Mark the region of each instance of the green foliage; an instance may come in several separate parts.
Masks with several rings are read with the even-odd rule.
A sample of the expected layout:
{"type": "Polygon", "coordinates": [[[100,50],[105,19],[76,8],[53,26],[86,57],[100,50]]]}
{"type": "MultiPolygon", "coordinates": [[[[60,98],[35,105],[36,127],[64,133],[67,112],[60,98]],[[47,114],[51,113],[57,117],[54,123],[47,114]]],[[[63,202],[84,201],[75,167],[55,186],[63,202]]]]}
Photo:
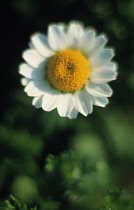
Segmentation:
{"type": "Polygon", "coordinates": [[[50,197],[45,200],[41,201],[40,202],[38,206],[37,209],[42,210],[59,210],[60,208],[60,202],[55,201],[51,198],[50,197]]]}
{"type": "Polygon", "coordinates": [[[9,152],[14,154],[15,155],[22,154],[26,156],[32,156],[34,157],[39,155],[41,151],[43,144],[43,143],[39,137],[35,136],[31,136],[28,132],[23,130],[24,131],[15,131],[9,128],[3,127],[5,126],[0,126],[0,134],[1,144],[3,148],[8,144],[8,148],[6,149],[10,148],[10,150],[9,152]]]}
{"type": "Polygon", "coordinates": [[[20,198],[21,198],[22,201],[26,202],[30,202],[30,201],[35,199],[38,195],[38,193],[36,183],[33,179],[27,176],[18,176],[13,182],[11,186],[11,189],[14,195],[20,198]]]}
{"type": "Polygon", "coordinates": [[[131,199],[126,196],[124,192],[121,192],[121,190],[109,190],[109,193],[105,196],[104,200],[105,198],[105,207],[100,210],[133,210],[134,208],[134,202],[132,197],[131,199]]]}
{"type": "Polygon", "coordinates": [[[10,196],[9,200],[6,200],[5,202],[5,206],[1,207],[0,208],[2,210],[37,210],[37,208],[36,207],[32,208],[27,208],[27,206],[14,197],[11,195],[10,196]]]}

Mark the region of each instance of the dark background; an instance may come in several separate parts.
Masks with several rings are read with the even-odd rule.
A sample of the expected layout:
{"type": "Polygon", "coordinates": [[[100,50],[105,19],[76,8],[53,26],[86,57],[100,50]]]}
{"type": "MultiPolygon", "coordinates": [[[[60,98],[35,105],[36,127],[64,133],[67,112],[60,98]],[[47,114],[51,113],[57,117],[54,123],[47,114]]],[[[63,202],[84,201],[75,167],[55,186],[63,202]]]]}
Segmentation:
{"type": "Polygon", "coordinates": [[[115,190],[122,189],[124,197],[117,209],[131,209],[130,204],[134,195],[134,91],[134,43],[133,39],[134,27],[134,0],[96,0],[63,0],[48,1],[38,0],[12,0],[10,1],[3,1],[1,9],[1,51],[2,55],[1,64],[1,107],[0,112],[1,116],[0,131],[0,184],[1,206],[5,206],[4,201],[11,194],[25,203],[30,208],[37,205],[37,209],[42,210],[46,209],[51,210],[63,209],[72,210],[79,209],[89,210],[99,209],[104,206],[104,197],[109,189],[115,190]],[[71,120],[59,117],[56,110],[49,113],[34,108],[31,104],[32,99],[23,92],[23,88],[20,84],[21,77],[18,73],[18,65],[23,61],[21,55],[22,51],[28,47],[29,38],[32,33],[39,31],[46,33],[48,25],[52,23],[61,22],[67,23],[72,20],[77,20],[83,22],[85,26],[91,26],[95,28],[98,34],[105,33],[109,38],[108,46],[115,48],[116,55],[114,59],[118,64],[118,79],[110,84],[114,91],[109,104],[106,108],[94,107],[94,112],[86,118],[79,114],[76,120],[71,120]],[[127,203],[125,207],[124,202],[127,203]]]}

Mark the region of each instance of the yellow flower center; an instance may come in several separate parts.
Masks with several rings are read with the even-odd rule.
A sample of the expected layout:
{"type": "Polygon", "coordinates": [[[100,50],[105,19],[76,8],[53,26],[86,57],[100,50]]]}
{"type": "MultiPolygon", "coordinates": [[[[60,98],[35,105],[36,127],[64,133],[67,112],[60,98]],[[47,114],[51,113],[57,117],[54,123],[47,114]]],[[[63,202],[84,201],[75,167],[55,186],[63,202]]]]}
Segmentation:
{"type": "Polygon", "coordinates": [[[53,87],[59,90],[66,92],[72,92],[81,89],[87,81],[89,77],[90,71],[90,67],[89,62],[83,54],[78,50],[76,50],[66,49],[66,50],[58,52],[52,57],[48,60],[47,67],[47,78],[53,87]]]}

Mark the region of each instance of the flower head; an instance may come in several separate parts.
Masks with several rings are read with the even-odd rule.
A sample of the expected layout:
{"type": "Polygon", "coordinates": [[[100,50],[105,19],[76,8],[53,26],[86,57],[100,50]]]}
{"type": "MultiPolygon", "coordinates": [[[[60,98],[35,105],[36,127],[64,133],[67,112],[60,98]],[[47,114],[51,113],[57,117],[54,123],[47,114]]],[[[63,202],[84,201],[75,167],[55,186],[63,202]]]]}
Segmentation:
{"type": "Polygon", "coordinates": [[[22,55],[26,63],[22,63],[18,72],[24,76],[21,81],[25,87],[24,91],[30,96],[34,97],[32,103],[37,108],[41,107],[46,111],[50,111],[57,108],[59,115],[64,117],[75,118],[79,112],[86,116],[93,112],[93,105],[105,107],[108,102],[107,96],[108,97],[112,96],[112,89],[105,83],[116,79],[117,72],[116,71],[116,64],[110,61],[114,55],[113,49],[105,48],[104,47],[107,41],[106,37],[104,35],[96,36],[95,30],[84,29],[82,25],[78,23],[72,22],[68,26],[62,25],[50,25],[48,28],[48,35],[46,36],[40,33],[36,33],[31,36],[30,49],[25,50],[22,55]]]}

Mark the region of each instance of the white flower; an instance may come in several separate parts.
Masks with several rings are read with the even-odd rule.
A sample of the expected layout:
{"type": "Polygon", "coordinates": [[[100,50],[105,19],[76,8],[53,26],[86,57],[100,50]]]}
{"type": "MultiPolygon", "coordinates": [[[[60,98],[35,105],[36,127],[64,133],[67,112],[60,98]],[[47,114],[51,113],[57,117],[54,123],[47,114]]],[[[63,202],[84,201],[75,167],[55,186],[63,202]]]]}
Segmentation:
{"type": "Polygon", "coordinates": [[[62,24],[58,25],[50,25],[48,29],[48,35],[46,36],[40,33],[36,33],[31,36],[30,49],[25,50],[22,55],[26,63],[22,63],[18,72],[24,76],[21,81],[25,87],[24,91],[30,96],[34,97],[32,103],[37,108],[41,107],[46,111],[50,111],[57,108],[59,115],[63,117],[76,118],[78,111],[85,116],[93,112],[93,105],[105,107],[108,102],[107,96],[108,97],[112,96],[112,89],[105,83],[116,79],[117,74],[116,69],[116,64],[110,61],[114,55],[113,49],[105,48],[104,47],[107,41],[106,37],[104,35],[96,36],[95,30],[84,29],[82,25],[75,22],[71,22],[68,27],[62,24]]]}

